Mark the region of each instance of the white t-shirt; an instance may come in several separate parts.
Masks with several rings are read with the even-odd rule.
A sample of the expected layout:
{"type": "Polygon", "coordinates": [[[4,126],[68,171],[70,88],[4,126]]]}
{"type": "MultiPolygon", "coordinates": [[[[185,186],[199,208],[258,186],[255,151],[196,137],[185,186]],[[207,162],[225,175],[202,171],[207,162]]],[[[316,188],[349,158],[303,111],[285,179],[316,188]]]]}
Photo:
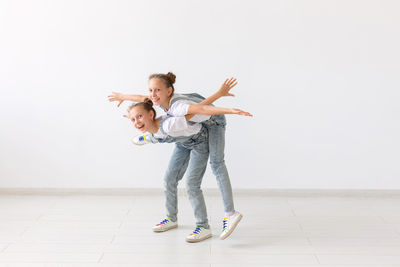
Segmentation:
{"type": "Polygon", "coordinates": [[[157,133],[153,134],[155,138],[164,138],[168,135],[173,136],[171,137],[190,136],[196,134],[201,130],[202,126],[200,123],[196,123],[192,124],[188,123],[185,117],[184,116],[176,117],[172,117],[165,115],[161,117],[163,121],[161,125],[162,129],[159,129],[157,133]]]}
{"type": "MultiPolygon", "coordinates": [[[[190,105],[195,104],[199,104],[195,102],[190,100],[186,100],[182,99],[175,102],[171,105],[168,111],[164,110],[165,112],[171,116],[176,117],[181,117],[187,115],[188,109],[190,105]]],[[[197,122],[202,122],[207,120],[212,116],[208,115],[198,114],[194,116],[188,121],[197,122]]],[[[182,95],[177,94],[174,94],[174,95],[171,99],[171,100],[182,95]]]]}

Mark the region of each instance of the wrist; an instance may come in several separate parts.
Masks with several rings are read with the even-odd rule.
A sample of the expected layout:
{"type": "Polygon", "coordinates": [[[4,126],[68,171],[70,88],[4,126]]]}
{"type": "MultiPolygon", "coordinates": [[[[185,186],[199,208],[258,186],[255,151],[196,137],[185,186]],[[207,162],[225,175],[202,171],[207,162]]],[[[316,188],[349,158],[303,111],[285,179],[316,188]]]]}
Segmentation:
{"type": "Polygon", "coordinates": [[[220,97],[224,95],[223,94],[221,91],[217,91],[215,94],[216,97],[220,97]]]}

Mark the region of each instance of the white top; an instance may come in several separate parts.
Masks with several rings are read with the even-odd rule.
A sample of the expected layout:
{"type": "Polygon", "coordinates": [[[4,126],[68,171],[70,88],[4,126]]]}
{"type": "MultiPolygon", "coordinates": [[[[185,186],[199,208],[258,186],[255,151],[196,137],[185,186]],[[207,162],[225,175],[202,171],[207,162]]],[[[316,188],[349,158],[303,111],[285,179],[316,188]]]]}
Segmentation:
{"type": "MultiPolygon", "coordinates": [[[[170,106],[169,110],[163,110],[169,115],[175,117],[181,117],[187,115],[188,109],[190,105],[195,104],[199,104],[195,102],[190,100],[183,100],[183,99],[175,102],[170,106]]],[[[190,119],[190,121],[195,122],[202,122],[208,120],[211,116],[209,115],[197,114],[190,119]]],[[[171,99],[171,100],[177,97],[181,96],[182,95],[176,94],[175,93],[171,99]]]]}
{"type": "Polygon", "coordinates": [[[162,132],[160,128],[157,133],[153,134],[155,138],[164,138],[168,135],[173,136],[171,137],[189,136],[193,135],[197,133],[201,130],[202,126],[200,123],[189,124],[184,116],[176,117],[171,117],[165,118],[168,116],[166,115],[165,115],[161,117],[163,121],[162,125],[161,123],[162,130],[162,132]]]}

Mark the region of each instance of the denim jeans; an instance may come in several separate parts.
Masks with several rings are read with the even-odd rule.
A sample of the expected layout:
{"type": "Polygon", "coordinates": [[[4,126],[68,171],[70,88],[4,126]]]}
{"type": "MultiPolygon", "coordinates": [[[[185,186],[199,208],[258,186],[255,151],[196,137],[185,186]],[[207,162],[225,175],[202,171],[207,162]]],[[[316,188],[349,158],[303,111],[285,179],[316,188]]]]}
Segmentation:
{"type": "MultiPolygon", "coordinates": [[[[214,115],[208,120],[201,123],[207,128],[208,132],[209,143],[210,163],[212,171],[216,178],[219,189],[221,193],[224,207],[226,213],[234,211],[234,206],[232,188],[229,175],[226,167],[224,158],[225,138],[226,119],[224,115],[214,115]]],[[[181,167],[180,171],[176,171],[171,174],[177,181],[181,180],[186,170],[188,158],[180,157],[181,163],[175,155],[175,153],[182,153],[176,146],[171,161],[175,157],[174,164],[181,167]]],[[[170,104],[174,102],[182,99],[186,99],[194,101],[198,103],[205,99],[201,95],[194,93],[190,94],[184,94],[173,99],[170,104]]],[[[171,140],[167,139],[162,142],[176,142],[176,140],[171,140]]]]}
{"type": "Polygon", "coordinates": [[[184,142],[177,142],[175,146],[174,151],[169,163],[167,171],[164,177],[164,190],[166,201],[167,217],[173,221],[177,221],[178,207],[177,187],[179,182],[185,174],[187,168],[186,188],[190,202],[194,211],[196,221],[196,225],[202,226],[209,229],[206,206],[201,188],[202,181],[206,168],[209,154],[208,141],[208,134],[207,130],[204,126],[201,131],[193,137],[184,142]]]}
{"type": "Polygon", "coordinates": [[[224,207],[224,212],[233,212],[234,208],[232,188],[227,168],[225,164],[224,156],[225,142],[225,134],[226,120],[224,115],[214,115],[208,120],[202,123],[208,129],[209,137],[210,164],[213,173],[216,177],[217,183],[222,196],[224,207]]]}

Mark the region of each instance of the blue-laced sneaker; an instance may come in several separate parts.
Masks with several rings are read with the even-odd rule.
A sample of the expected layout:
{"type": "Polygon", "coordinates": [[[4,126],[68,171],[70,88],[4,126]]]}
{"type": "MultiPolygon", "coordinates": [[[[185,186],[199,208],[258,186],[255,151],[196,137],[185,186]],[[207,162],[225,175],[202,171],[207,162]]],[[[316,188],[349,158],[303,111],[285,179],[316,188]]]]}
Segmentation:
{"type": "Polygon", "coordinates": [[[162,232],[167,231],[171,229],[179,227],[177,221],[175,222],[168,218],[167,218],[165,219],[156,225],[152,227],[153,231],[156,232],[162,232]]]}
{"type": "Polygon", "coordinates": [[[211,237],[212,235],[211,230],[209,229],[207,229],[201,226],[197,226],[193,232],[186,237],[186,241],[191,243],[203,241],[204,240],[211,237]]]}
{"type": "Polygon", "coordinates": [[[240,221],[242,219],[243,215],[236,211],[235,212],[233,215],[224,218],[223,223],[223,228],[222,232],[220,236],[220,239],[223,240],[229,236],[234,230],[240,221]]]}
{"type": "Polygon", "coordinates": [[[153,142],[151,140],[149,134],[142,134],[144,135],[139,135],[134,137],[132,140],[132,142],[136,145],[143,145],[148,144],[153,142]]]}

